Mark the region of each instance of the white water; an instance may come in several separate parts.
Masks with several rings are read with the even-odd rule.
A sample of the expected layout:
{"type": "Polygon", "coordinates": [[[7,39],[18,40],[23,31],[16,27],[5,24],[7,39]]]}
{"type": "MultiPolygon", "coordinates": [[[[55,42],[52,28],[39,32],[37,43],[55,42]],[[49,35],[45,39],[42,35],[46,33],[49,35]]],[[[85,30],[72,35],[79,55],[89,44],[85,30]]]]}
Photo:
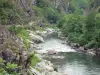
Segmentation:
{"type": "Polygon", "coordinates": [[[47,40],[43,43],[39,44],[39,47],[42,49],[37,51],[40,53],[45,53],[47,49],[48,50],[54,50],[58,52],[74,52],[76,51],[69,46],[65,44],[62,44],[62,40],[55,38],[49,38],[51,39],[47,40]]]}

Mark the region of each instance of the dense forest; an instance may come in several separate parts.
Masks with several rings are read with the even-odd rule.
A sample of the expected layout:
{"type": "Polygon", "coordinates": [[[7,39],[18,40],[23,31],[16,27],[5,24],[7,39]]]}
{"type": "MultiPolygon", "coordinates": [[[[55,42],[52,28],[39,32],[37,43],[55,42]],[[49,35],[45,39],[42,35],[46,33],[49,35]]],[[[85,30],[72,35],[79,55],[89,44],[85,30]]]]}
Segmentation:
{"type": "MultiPolygon", "coordinates": [[[[37,29],[41,30],[41,27],[48,27],[50,26],[59,28],[60,30],[63,34],[63,36],[67,38],[70,42],[75,43],[85,48],[91,49],[95,49],[100,48],[100,8],[100,0],[27,0],[0,0],[0,26],[6,26],[8,31],[6,33],[11,32],[15,38],[14,38],[9,35],[10,36],[10,40],[5,40],[4,47],[2,50],[0,47],[0,75],[22,75],[19,73],[26,72],[21,70],[30,67],[25,67],[25,66],[30,65],[34,67],[36,64],[36,63],[40,61],[35,55],[30,52],[28,52],[29,43],[26,39],[30,39],[28,34],[27,29],[34,29],[35,32],[37,29]],[[22,54],[19,51],[23,48],[18,48],[20,47],[18,42],[14,41],[16,37],[21,38],[22,38],[25,46],[23,50],[27,51],[28,55],[29,56],[27,62],[30,64],[23,64],[23,61],[17,61],[15,62],[9,59],[4,58],[2,53],[3,49],[5,50],[9,48],[11,48],[11,50],[15,50],[14,53],[15,54],[19,56],[22,54]],[[33,26],[29,27],[28,23],[30,22],[35,22],[35,24],[33,26]],[[16,27],[17,25],[21,25],[21,27],[16,27]],[[24,67],[20,67],[23,66],[24,65],[24,67]],[[17,37],[15,36],[17,35],[17,37]],[[11,42],[8,42],[9,41],[11,42]],[[13,43],[14,42],[16,43],[13,43]],[[8,48],[5,48],[6,47],[8,48]],[[33,59],[35,60],[32,60],[33,59]]],[[[14,56],[13,53],[12,56],[14,56]]],[[[28,75],[30,74],[25,74],[28,75]]],[[[1,44],[0,46],[1,48],[1,44]]],[[[21,59],[23,59],[22,57],[21,59]]],[[[12,54],[12,51],[11,52],[12,54]]]]}

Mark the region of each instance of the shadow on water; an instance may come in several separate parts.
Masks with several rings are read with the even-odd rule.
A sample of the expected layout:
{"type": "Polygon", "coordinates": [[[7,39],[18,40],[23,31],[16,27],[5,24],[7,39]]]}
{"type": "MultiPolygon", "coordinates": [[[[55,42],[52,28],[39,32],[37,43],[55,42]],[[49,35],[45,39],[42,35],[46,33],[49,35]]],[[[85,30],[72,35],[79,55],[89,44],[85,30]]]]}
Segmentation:
{"type": "Polygon", "coordinates": [[[94,63],[100,65],[100,56],[95,56],[97,55],[93,56],[92,60],[93,62],[94,63]]]}

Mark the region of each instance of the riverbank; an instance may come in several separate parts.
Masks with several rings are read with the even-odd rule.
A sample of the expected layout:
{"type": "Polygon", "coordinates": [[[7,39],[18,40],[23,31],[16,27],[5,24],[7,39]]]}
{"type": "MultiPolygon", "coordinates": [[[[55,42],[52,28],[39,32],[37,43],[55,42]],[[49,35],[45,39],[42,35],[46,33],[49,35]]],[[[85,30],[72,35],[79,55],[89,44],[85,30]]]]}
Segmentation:
{"type": "Polygon", "coordinates": [[[99,52],[100,51],[99,47],[98,49],[94,49],[92,48],[93,49],[85,48],[86,47],[80,46],[79,44],[76,43],[72,43],[71,41],[69,41],[68,38],[63,36],[63,34],[60,31],[58,32],[58,37],[59,37],[59,39],[63,39],[64,41],[63,41],[63,44],[69,45],[72,49],[75,49],[77,52],[85,53],[85,54],[89,54],[89,55],[100,55],[99,52]],[[98,51],[98,52],[97,51],[98,51]],[[98,54],[97,54],[98,53],[98,54]]]}

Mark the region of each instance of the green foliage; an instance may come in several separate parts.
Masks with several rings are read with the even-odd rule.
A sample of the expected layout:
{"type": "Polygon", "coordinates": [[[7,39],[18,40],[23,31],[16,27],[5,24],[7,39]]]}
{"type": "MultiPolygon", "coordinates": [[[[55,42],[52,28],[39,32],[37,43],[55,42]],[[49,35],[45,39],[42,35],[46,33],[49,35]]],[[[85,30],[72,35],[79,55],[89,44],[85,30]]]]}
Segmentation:
{"type": "Polygon", "coordinates": [[[78,38],[82,33],[82,27],[84,24],[84,17],[83,17],[79,15],[70,14],[70,15],[65,16],[65,18],[59,22],[59,27],[63,27],[61,29],[63,33],[63,35],[64,33],[66,37],[67,36],[70,40],[74,42],[78,42],[79,38],[78,38]],[[74,38],[71,38],[72,37],[74,38]],[[77,39],[77,40],[76,41],[76,39],[77,39]]]}
{"type": "Polygon", "coordinates": [[[6,68],[9,69],[14,69],[18,67],[18,65],[16,64],[7,63],[7,64],[6,68]]]}
{"type": "Polygon", "coordinates": [[[36,6],[32,8],[34,9],[32,10],[35,10],[36,14],[36,16],[43,17],[44,12],[42,8],[36,6]]]}
{"type": "Polygon", "coordinates": [[[3,63],[4,61],[1,57],[0,59],[0,63],[3,63]]]}
{"type": "Polygon", "coordinates": [[[6,65],[2,63],[1,65],[0,63],[0,75],[20,75],[18,71],[17,73],[16,70],[20,67],[16,64],[12,63],[7,63],[7,65],[6,65]],[[4,66],[1,66],[2,65],[4,66]]]}

